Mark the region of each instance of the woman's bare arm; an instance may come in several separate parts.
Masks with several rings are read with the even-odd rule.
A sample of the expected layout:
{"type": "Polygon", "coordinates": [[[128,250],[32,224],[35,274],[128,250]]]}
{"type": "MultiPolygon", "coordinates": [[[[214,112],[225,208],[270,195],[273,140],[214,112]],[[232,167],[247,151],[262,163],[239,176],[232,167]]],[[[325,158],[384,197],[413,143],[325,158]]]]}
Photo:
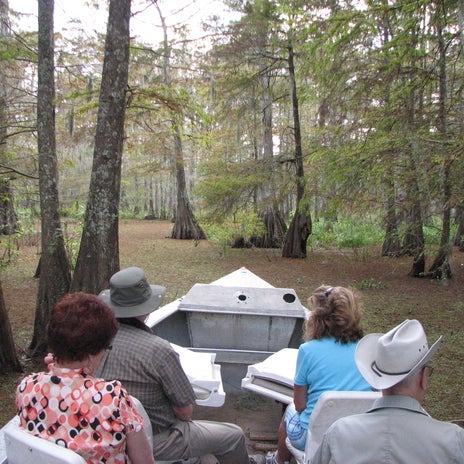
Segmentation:
{"type": "Polygon", "coordinates": [[[154,464],[155,462],[152,450],[148,438],[144,429],[139,430],[141,431],[135,432],[131,432],[127,434],[127,453],[130,459],[131,464],[154,464]]]}
{"type": "Polygon", "coordinates": [[[294,401],[295,407],[297,412],[301,413],[306,407],[308,395],[308,386],[300,386],[294,385],[294,401]]]}

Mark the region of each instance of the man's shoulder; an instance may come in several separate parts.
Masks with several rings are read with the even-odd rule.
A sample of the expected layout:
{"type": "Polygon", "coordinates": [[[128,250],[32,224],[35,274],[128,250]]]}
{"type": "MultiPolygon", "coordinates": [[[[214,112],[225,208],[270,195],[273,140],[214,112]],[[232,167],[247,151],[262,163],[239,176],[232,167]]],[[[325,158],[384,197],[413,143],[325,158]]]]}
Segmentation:
{"type": "Polygon", "coordinates": [[[367,428],[371,427],[375,424],[379,424],[385,421],[386,417],[390,418],[388,421],[391,426],[392,422],[404,425],[414,423],[419,424],[423,427],[428,427],[435,430],[443,432],[453,432],[464,437],[464,428],[454,423],[437,419],[425,413],[420,413],[411,409],[393,408],[378,408],[362,413],[343,417],[335,421],[328,430],[333,429],[337,431],[352,431],[357,427],[367,428]]]}
{"type": "Polygon", "coordinates": [[[115,337],[114,343],[123,343],[126,345],[132,345],[152,347],[156,347],[160,349],[172,350],[170,343],[166,340],[148,331],[139,328],[124,324],[121,324],[115,337]]]}

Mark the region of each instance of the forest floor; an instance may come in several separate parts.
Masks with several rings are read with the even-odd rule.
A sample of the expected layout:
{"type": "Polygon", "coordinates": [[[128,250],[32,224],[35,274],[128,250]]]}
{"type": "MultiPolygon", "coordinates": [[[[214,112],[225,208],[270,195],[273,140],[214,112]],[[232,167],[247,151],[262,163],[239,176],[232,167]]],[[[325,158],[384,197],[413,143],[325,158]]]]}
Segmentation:
{"type": "MultiPolygon", "coordinates": [[[[444,420],[464,420],[464,394],[462,386],[464,375],[464,254],[455,249],[453,260],[454,278],[444,281],[408,277],[413,258],[381,258],[379,248],[359,249],[308,249],[308,258],[295,260],[281,257],[281,249],[225,249],[209,241],[182,241],[169,239],[172,223],[164,221],[122,220],[120,226],[120,268],[135,265],[145,269],[149,282],[167,286],[166,303],[182,296],[196,283],[209,283],[244,266],[274,286],[295,289],[303,305],[313,289],[323,283],[333,285],[350,286],[359,290],[363,303],[365,332],[385,332],[407,318],[417,318],[424,325],[430,344],[444,334],[444,342],[433,361],[435,369],[424,407],[435,417],[444,420]]],[[[33,277],[39,258],[38,237],[23,237],[10,264],[1,270],[0,277],[18,352],[24,364],[25,372],[43,368],[26,361],[25,353],[32,334],[38,280],[33,277]]],[[[228,398],[227,408],[198,408],[197,417],[206,417],[238,422],[249,435],[257,435],[256,441],[271,432],[276,433],[281,411],[279,404],[247,395],[242,398],[228,398]]],[[[10,374],[0,377],[0,428],[14,415],[14,387],[21,374],[10,374]]],[[[433,255],[426,262],[430,266],[433,255]]]]}

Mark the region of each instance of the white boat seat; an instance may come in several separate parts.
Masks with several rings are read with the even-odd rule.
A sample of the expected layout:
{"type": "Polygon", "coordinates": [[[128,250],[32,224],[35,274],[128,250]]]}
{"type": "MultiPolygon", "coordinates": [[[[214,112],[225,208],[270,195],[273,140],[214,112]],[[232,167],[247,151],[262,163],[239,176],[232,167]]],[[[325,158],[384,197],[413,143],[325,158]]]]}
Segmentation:
{"type": "Polygon", "coordinates": [[[4,433],[6,456],[6,462],[9,464],[24,464],[28,463],[41,464],[86,464],[86,461],[79,455],[71,450],[58,445],[50,441],[35,436],[20,428],[19,426],[19,418],[17,417],[11,421],[4,427],[4,433]]]}
{"type": "Polygon", "coordinates": [[[222,406],[225,401],[225,393],[223,388],[220,365],[215,363],[216,353],[198,352],[170,343],[179,355],[181,364],[193,388],[196,398],[196,404],[201,406],[218,407],[222,406]]]}
{"type": "MultiPolygon", "coordinates": [[[[3,464],[26,464],[30,463],[37,464],[86,464],[86,461],[78,454],[71,450],[58,445],[50,441],[34,436],[23,429],[19,427],[19,417],[15,416],[2,430],[3,434],[6,456],[1,462],[3,464]]],[[[141,415],[144,421],[144,428],[148,438],[151,448],[153,448],[153,438],[151,422],[145,410],[138,398],[132,397],[135,406],[141,415]]]]}
{"type": "Polygon", "coordinates": [[[242,379],[241,384],[242,388],[270,398],[288,405],[293,401],[293,389],[298,349],[292,348],[284,348],[271,355],[261,362],[248,366],[246,377],[242,379]]]}
{"type": "Polygon", "coordinates": [[[323,435],[332,424],[340,418],[351,415],[366,412],[372,405],[375,400],[381,396],[381,392],[337,391],[328,391],[321,394],[311,415],[308,432],[308,438],[304,452],[293,447],[287,438],[286,444],[296,460],[297,464],[309,464],[318,447],[322,441],[323,435]]]}

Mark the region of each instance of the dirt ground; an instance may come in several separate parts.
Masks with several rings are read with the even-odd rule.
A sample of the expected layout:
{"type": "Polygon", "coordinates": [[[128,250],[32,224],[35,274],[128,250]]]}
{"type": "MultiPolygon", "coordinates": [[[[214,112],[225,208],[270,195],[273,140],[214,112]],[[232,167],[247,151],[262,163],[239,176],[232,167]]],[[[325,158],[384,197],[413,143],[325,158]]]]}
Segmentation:
{"type": "MultiPolygon", "coordinates": [[[[208,283],[244,266],[276,287],[294,288],[303,305],[313,289],[323,283],[354,287],[360,292],[364,308],[364,327],[366,332],[383,332],[407,318],[417,318],[422,322],[431,342],[443,333],[445,342],[438,355],[433,380],[426,404],[430,413],[440,420],[464,419],[464,398],[461,384],[464,373],[464,343],[462,335],[464,326],[464,253],[454,252],[453,264],[454,278],[446,281],[412,278],[407,275],[413,263],[409,257],[392,259],[380,257],[379,248],[315,250],[309,245],[307,259],[294,260],[281,257],[281,250],[259,249],[226,249],[209,241],[181,241],[168,239],[173,224],[168,222],[132,220],[120,223],[120,268],[135,265],[144,269],[150,282],[167,286],[166,303],[184,294],[196,283],[208,283]]],[[[26,372],[37,368],[26,361],[25,355],[33,327],[37,281],[33,276],[39,259],[38,236],[25,236],[15,247],[12,263],[0,270],[0,276],[18,351],[22,358],[26,372]]],[[[274,450],[277,430],[282,411],[282,405],[253,395],[238,398],[228,396],[225,408],[197,408],[196,417],[234,422],[242,426],[248,436],[251,451],[274,450]]],[[[0,427],[14,414],[13,393],[18,374],[2,376],[0,384],[0,427]]],[[[434,256],[428,256],[429,267],[434,256]]]]}

